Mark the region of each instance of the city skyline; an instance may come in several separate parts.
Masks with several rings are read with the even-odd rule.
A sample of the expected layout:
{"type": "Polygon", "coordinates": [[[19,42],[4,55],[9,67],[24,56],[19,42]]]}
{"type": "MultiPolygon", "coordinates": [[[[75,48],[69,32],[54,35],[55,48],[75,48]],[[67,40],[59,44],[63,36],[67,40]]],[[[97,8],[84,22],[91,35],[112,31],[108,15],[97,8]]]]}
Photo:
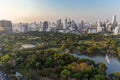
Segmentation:
{"type": "Polygon", "coordinates": [[[118,0],[68,0],[70,1],[66,0],[0,0],[0,19],[4,19],[11,20],[14,22],[31,22],[38,21],[36,22],[42,21],[46,21],[46,20],[50,21],[54,21],[58,19],[66,19],[64,18],[68,17],[78,22],[80,22],[80,20],[88,21],[90,22],[94,22],[98,20],[99,19],[105,21],[107,20],[105,19],[111,19],[112,14],[113,15],[117,15],[117,20],[120,20],[120,7],[119,5],[120,1],[118,0]]]}

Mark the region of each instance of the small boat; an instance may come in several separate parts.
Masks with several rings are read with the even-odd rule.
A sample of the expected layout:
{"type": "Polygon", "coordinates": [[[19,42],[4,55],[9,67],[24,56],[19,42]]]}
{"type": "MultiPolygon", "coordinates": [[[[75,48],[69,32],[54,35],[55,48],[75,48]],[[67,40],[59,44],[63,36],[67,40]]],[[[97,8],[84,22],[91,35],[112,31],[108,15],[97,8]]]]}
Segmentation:
{"type": "Polygon", "coordinates": [[[110,64],[110,60],[108,56],[109,55],[106,55],[105,60],[106,60],[108,64],[110,64]]]}

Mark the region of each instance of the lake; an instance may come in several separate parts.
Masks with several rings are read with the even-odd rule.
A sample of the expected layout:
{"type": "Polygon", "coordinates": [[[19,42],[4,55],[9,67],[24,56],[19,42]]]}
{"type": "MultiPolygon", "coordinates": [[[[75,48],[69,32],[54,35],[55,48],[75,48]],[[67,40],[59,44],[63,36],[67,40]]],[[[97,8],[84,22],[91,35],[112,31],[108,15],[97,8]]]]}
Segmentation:
{"type": "Polygon", "coordinates": [[[120,72],[120,62],[117,57],[111,56],[109,56],[110,63],[107,63],[107,61],[105,59],[106,56],[91,56],[93,57],[89,56],[83,55],[71,54],[76,57],[89,59],[94,61],[96,63],[100,62],[104,63],[107,67],[106,73],[109,74],[115,72],[120,72]]]}

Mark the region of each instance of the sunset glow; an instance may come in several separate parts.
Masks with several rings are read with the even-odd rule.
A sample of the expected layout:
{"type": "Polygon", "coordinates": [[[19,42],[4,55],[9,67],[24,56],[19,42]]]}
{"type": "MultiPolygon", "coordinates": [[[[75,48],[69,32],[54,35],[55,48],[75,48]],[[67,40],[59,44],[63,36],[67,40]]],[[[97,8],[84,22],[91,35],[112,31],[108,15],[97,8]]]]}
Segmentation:
{"type": "Polygon", "coordinates": [[[69,17],[77,21],[84,19],[84,20],[89,21],[96,21],[96,19],[99,19],[104,20],[108,19],[114,14],[116,14],[120,19],[120,7],[119,5],[120,1],[118,0],[110,0],[112,1],[106,0],[99,0],[101,1],[95,0],[88,0],[90,1],[82,0],[0,0],[0,19],[4,19],[11,20],[14,22],[29,22],[45,20],[49,20],[53,21],[60,18],[64,19],[65,17],[69,17]]]}

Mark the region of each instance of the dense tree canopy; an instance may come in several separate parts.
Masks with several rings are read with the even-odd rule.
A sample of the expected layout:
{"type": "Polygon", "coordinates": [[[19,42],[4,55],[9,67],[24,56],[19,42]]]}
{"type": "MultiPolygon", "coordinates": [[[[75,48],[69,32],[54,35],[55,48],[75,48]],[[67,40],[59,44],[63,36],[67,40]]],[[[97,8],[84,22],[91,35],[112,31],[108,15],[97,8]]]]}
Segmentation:
{"type": "MultiPolygon", "coordinates": [[[[107,68],[104,64],[100,62],[96,64],[92,61],[87,59],[79,59],[69,54],[74,53],[89,55],[106,55],[106,53],[112,55],[118,55],[119,58],[120,56],[120,39],[119,41],[120,36],[107,36],[107,37],[101,34],[87,34],[79,35],[68,33],[48,32],[39,32],[34,32],[20,33],[16,34],[2,35],[0,37],[0,43],[2,56],[0,58],[0,64],[1,62],[0,68],[8,74],[11,79],[11,80],[15,80],[14,76],[15,72],[19,72],[25,76],[20,79],[22,79],[29,80],[27,79],[37,80],[47,78],[53,80],[107,80],[105,72],[107,68]],[[25,44],[32,44],[36,46],[37,47],[30,49],[25,49],[20,47],[25,44]]],[[[113,75],[118,76],[118,72],[113,75]]]]}

